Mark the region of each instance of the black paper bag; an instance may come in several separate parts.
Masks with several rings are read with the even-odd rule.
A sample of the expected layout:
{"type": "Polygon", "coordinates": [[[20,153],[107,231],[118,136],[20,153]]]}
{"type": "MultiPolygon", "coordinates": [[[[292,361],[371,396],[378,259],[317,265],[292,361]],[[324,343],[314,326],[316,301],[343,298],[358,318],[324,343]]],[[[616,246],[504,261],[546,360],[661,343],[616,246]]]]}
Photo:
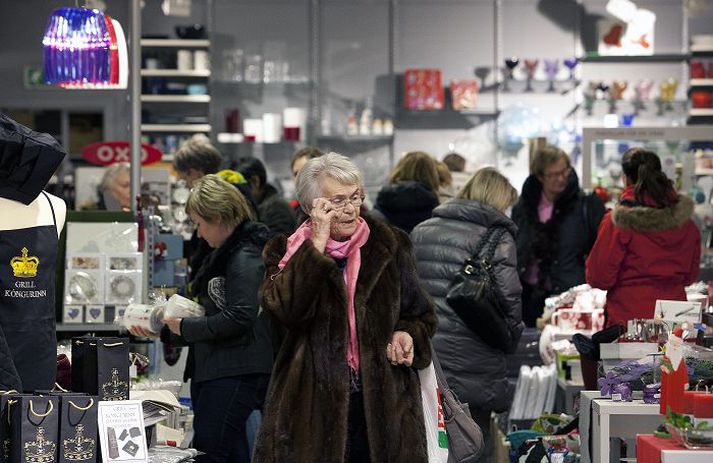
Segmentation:
{"type": "Polygon", "coordinates": [[[9,461],[10,443],[11,438],[10,431],[10,426],[8,412],[8,407],[12,404],[16,403],[17,400],[15,396],[20,395],[17,391],[8,391],[1,394],[0,397],[0,463],[5,463],[9,461]]]}
{"type": "Polygon", "coordinates": [[[72,346],[73,363],[72,368],[72,390],[98,396],[99,400],[129,400],[129,345],[128,338],[92,338],[84,337],[73,339],[72,346]],[[75,352],[79,357],[74,358],[75,352]]]}
{"type": "Polygon", "coordinates": [[[58,394],[60,401],[59,450],[58,463],[93,463],[97,461],[97,450],[99,446],[97,438],[97,412],[98,398],[94,396],[81,396],[70,393],[58,394]]]}
{"type": "Polygon", "coordinates": [[[18,396],[15,403],[9,406],[8,413],[10,418],[11,438],[9,463],[55,463],[57,458],[57,446],[59,422],[59,411],[58,398],[50,396],[18,396]]]}

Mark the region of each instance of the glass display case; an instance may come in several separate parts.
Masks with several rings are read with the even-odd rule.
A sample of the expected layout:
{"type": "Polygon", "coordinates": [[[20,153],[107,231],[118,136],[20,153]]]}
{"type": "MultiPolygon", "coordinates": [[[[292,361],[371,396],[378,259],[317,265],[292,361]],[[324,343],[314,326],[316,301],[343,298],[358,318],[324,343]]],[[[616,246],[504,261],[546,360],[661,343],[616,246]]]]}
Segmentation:
{"type": "Polygon", "coordinates": [[[631,147],[643,147],[658,154],[662,162],[662,168],[669,178],[675,182],[678,191],[689,195],[696,203],[695,220],[701,232],[703,251],[701,261],[702,270],[713,268],[713,126],[698,125],[685,127],[588,128],[583,129],[583,151],[582,184],[585,190],[595,189],[600,196],[609,195],[612,201],[616,201],[623,186],[624,181],[621,164],[622,154],[631,147]]]}

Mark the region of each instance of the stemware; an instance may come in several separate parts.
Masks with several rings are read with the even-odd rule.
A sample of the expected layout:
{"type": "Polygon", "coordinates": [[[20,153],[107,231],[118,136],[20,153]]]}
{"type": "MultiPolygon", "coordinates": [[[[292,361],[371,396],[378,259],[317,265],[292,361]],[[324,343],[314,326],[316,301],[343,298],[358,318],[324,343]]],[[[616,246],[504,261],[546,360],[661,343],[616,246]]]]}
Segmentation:
{"type": "Polygon", "coordinates": [[[567,68],[568,68],[569,72],[569,79],[571,80],[575,80],[575,69],[579,63],[579,59],[575,57],[571,58],[568,58],[564,59],[564,63],[567,68]]]}
{"type": "Polygon", "coordinates": [[[509,81],[513,79],[513,75],[514,69],[518,66],[519,62],[519,58],[515,57],[510,57],[505,59],[505,67],[506,73],[502,91],[506,92],[510,91],[509,85],[509,81]]]}
{"type": "Polygon", "coordinates": [[[559,71],[559,61],[556,59],[544,59],[544,71],[547,78],[549,84],[547,91],[550,92],[555,92],[554,82],[557,75],[559,71]]]}
{"type": "Polygon", "coordinates": [[[529,92],[533,91],[532,83],[539,61],[538,59],[525,59],[524,61],[527,77],[526,87],[525,91],[529,92]]]}

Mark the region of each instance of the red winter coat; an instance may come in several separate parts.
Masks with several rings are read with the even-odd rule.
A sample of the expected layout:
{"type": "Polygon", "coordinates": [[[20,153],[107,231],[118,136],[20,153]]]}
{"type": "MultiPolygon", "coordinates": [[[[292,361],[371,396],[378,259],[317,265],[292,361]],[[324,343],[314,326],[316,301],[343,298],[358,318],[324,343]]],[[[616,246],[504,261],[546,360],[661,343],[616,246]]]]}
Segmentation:
{"type": "MultiPolygon", "coordinates": [[[[597,240],[586,262],[586,281],[593,287],[608,290],[605,312],[607,326],[638,318],[650,319],[654,317],[656,299],[677,300],[686,300],[684,287],[694,282],[698,275],[700,256],[700,233],[691,219],[694,207],[692,199],[681,195],[676,206],[661,209],[637,205],[630,207],[620,204],[614,210],[607,213],[600,224],[597,240]]],[[[622,194],[621,201],[634,203],[633,187],[628,187],[622,194]]]]}

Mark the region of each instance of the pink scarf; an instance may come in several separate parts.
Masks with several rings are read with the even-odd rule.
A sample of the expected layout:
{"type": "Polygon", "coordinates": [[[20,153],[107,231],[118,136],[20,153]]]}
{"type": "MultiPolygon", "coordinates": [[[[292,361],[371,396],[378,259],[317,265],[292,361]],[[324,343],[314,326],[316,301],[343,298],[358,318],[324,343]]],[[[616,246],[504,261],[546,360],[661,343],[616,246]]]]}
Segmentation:
{"type": "MultiPolygon", "coordinates": [[[[347,241],[336,241],[328,238],[325,250],[328,255],[336,259],[347,259],[346,269],[343,273],[347,290],[348,302],[349,343],[347,351],[347,362],[352,370],[359,371],[359,347],[356,323],[356,318],[354,301],[357,281],[361,263],[361,256],[360,249],[367,241],[371,231],[363,218],[359,217],[357,221],[357,228],[353,235],[347,241]]],[[[292,256],[306,240],[310,239],[312,235],[312,225],[310,219],[303,224],[287,239],[286,252],[278,265],[278,269],[282,270],[292,256]]]]}

